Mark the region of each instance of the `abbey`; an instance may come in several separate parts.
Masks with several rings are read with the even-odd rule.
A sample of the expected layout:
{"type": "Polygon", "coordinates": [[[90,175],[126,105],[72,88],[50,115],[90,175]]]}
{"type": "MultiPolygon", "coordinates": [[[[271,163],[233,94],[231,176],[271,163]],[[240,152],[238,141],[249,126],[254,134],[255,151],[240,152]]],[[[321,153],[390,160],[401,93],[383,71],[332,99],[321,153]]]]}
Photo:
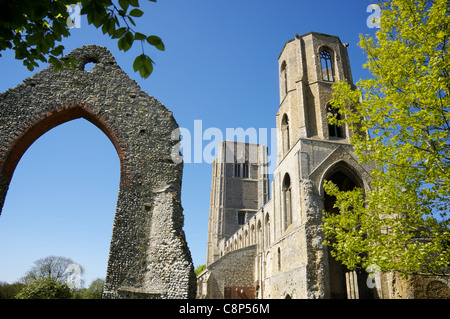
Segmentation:
{"type": "Polygon", "coordinates": [[[410,291],[399,284],[394,274],[376,274],[373,279],[364,271],[350,271],[333,258],[325,245],[321,225],[323,210],[332,211],[334,199],[323,192],[323,180],[331,180],[343,190],[349,190],[357,187],[367,190],[370,186],[370,168],[360,164],[350,143],[352,132],[347,126],[328,125],[328,118],[340,116],[330,103],[333,83],[344,80],[353,83],[347,48],[338,37],[312,32],[301,36],[297,35],[285,44],[278,59],[280,91],[280,103],[276,117],[277,139],[277,163],[269,189],[267,169],[267,146],[226,141],[222,143],[219,153],[213,164],[206,269],[198,277],[197,298],[407,298],[410,291]]]}

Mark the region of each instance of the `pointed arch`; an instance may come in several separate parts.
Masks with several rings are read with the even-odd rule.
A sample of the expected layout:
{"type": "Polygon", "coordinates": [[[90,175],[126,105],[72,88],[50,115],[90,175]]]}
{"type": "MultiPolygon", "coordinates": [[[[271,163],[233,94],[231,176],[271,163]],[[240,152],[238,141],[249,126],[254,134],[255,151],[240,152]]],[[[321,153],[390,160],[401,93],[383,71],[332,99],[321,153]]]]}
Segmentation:
{"type": "Polygon", "coordinates": [[[280,72],[280,82],[281,86],[280,90],[282,95],[282,97],[286,96],[288,92],[287,75],[287,65],[286,61],[284,61],[281,63],[280,72]]]}
{"type": "Polygon", "coordinates": [[[270,220],[269,213],[266,213],[265,220],[265,248],[270,247],[270,241],[271,243],[270,235],[271,237],[270,224],[270,220]]]}
{"type": "MultiPolygon", "coordinates": [[[[329,138],[345,138],[344,129],[345,128],[341,125],[328,123],[328,134],[329,138]]],[[[326,108],[327,120],[331,118],[335,118],[337,121],[341,120],[341,115],[338,111],[331,103],[327,103],[326,108]]]]}
{"type": "Polygon", "coordinates": [[[320,57],[321,65],[322,80],[325,81],[330,82],[334,82],[334,65],[333,60],[334,52],[330,49],[328,47],[325,47],[321,48],[319,53],[320,57]]]}
{"type": "Polygon", "coordinates": [[[120,159],[121,175],[120,184],[127,186],[129,178],[126,170],[129,153],[123,140],[119,138],[120,134],[115,131],[115,127],[112,123],[108,116],[89,104],[73,102],[67,105],[61,105],[53,109],[45,109],[37,116],[35,116],[32,123],[24,123],[19,130],[20,133],[16,135],[14,140],[9,143],[9,147],[5,152],[4,160],[0,169],[0,175],[9,182],[19,161],[28,148],[41,136],[53,128],[72,120],[80,118],[84,118],[99,128],[107,136],[114,146],[120,159]]]}
{"type": "Polygon", "coordinates": [[[292,222],[292,193],[291,180],[290,176],[287,172],[283,178],[282,189],[283,208],[284,230],[286,230],[292,222]]]}
{"type": "Polygon", "coordinates": [[[344,188],[341,190],[350,190],[356,187],[362,188],[364,191],[365,187],[364,179],[361,176],[357,169],[345,160],[338,160],[328,167],[323,174],[319,184],[319,195],[324,196],[323,184],[325,180],[335,180],[344,188]]]}
{"type": "Polygon", "coordinates": [[[283,156],[285,156],[289,152],[290,148],[290,135],[289,120],[287,114],[284,114],[282,118],[281,126],[282,134],[282,138],[283,156]]]}

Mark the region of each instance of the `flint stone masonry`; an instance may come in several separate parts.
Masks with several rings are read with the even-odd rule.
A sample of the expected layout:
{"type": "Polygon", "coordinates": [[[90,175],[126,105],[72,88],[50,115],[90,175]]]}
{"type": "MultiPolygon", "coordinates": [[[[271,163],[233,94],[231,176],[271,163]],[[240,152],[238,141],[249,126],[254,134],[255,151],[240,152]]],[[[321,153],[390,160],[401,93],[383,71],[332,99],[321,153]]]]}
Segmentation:
{"type": "Polygon", "coordinates": [[[0,94],[0,210],[3,205],[14,170],[21,157],[30,145],[45,132],[65,122],[82,117],[91,122],[103,131],[111,141],[119,155],[121,171],[119,191],[111,241],[105,286],[104,298],[196,298],[196,281],[193,265],[183,229],[184,224],[181,201],[182,163],[176,165],[171,158],[172,147],[180,140],[172,140],[171,134],[178,126],[171,112],[158,101],[141,90],[137,83],[129,78],[116,63],[115,59],[106,48],[90,45],[72,51],[66,58],[75,57],[79,62],[75,70],[68,69],[55,73],[52,66],[24,80],[23,84],[0,94]],[[84,67],[89,61],[95,64],[91,71],[85,71],[84,67]]]}

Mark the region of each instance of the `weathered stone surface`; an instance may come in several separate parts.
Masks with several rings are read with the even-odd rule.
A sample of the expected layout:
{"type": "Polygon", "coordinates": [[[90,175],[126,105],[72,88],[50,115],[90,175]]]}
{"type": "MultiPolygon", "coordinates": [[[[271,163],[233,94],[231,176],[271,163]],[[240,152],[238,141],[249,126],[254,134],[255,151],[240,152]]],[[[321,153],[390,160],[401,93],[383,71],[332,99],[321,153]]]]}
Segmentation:
{"type": "Polygon", "coordinates": [[[0,208],[3,207],[5,196],[16,165],[27,148],[40,136],[55,126],[77,118],[84,118],[97,126],[108,136],[118,153],[121,169],[120,186],[111,242],[104,296],[111,298],[123,297],[150,298],[195,298],[196,285],[193,266],[183,230],[183,216],[180,198],[183,166],[173,162],[170,155],[172,148],[178,141],[171,139],[171,134],[178,126],[170,111],[158,101],[141,90],[137,83],[129,78],[116,63],[115,59],[106,48],[95,46],[85,46],[71,52],[67,57],[75,57],[80,61],[75,70],[68,69],[55,73],[52,66],[27,79],[20,85],[0,95],[0,208]],[[94,61],[95,65],[91,71],[84,71],[84,64],[94,61]]]}

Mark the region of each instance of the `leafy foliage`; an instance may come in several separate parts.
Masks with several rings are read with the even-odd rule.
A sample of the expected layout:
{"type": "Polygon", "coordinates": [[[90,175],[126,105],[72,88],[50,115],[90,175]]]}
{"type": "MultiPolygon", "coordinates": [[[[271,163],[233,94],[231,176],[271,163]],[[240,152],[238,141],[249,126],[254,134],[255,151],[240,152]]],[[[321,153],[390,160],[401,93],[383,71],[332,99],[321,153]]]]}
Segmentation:
{"type": "Polygon", "coordinates": [[[25,287],[25,284],[17,282],[13,283],[14,284],[9,284],[5,282],[0,282],[0,299],[14,299],[17,294],[25,287]]]}
{"type": "Polygon", "coordinates": [[[94,280],[88,288],[84,288],[76,290],[73,293],[73,299],[101,299],[104,287],[104,280],[99,278],[95,280],[94,280]]]}
{"type": "Polygon", "coordinates": [[[203,265],[199,265],[194,271],[196,275],[198,275],[203,271],[206,269],[206,265],[204,263],[203,265]]]}
{"type": "Polygon", "coordinates": [[[68,299],[72,298],[72,292],[66,283],[62,283],[50,277],[45,278],[39,278],[35,280],[26,286],[16,295],[16,299],[68,299]]]}
{"type": "MultiPolygon", "coordinates": [[[[0,13],[0,52],[7,49],[15,50],[15,58],[23,61],[23,63],[30,71],[39,66],[39,62],[46,62],[53,63],[56,72],[64,67],[73,67],[77,61],[69,60],[62,60],[58,58],[63,56],[64,45],[57,44],[65,37],[70,36],[70,27],[71,19],[67,6],[74,4],[73,0],[23,0],[5,2],[0,13]]],[[[82,7],[80,14],[86,16],[88,23],[102,29],[103,34],[107,34],[113,39],[118,39],[118,48],[126,52],[130,49],[135,41],[141,41],[142,54],[135,58],[134,68],[144,79],[152,73],[154,61],[144,52],[144,42],[160,50],[165,50],[164,44],[158,36],[152,35],[148,36],[133,29],[137,25],[134,19],[143,16],[143,11],[139,9],[139,0],[119,0],[117,4],[110,0],[82,0],[78,2],[82,7]]],[[[154,2],[157,0],[148,0],[154,2]]]]}
{"type": "Polygon", "coordinates": [[[381,0],[377,2],[382,9],[381,26],[375,37],[361,36],[360,45],[369,58],[365,66],[373,74],[373,78],[358,81],[356,91],[346,82],[335,83],[332,104],[340,111],[342,120],[330,119],[330,123],[346,124],[354,134],[351,141],[361,162],[377,168],[371,172],[373,178],[371,189],[342,192],[332,183],[327,182],[324,186],[327,193],[336,197],[335,207],[339,208],[340,214],[326,214],[323,228],[334,256],[350,268],[362,266],[366,268],[371,264],[377,264],[383,270],[397,270],[406,275],[419,272],[441,273],[450,267],[450,235],[449,224],[450,184],[450,102],[450,54],[450,3],[446,0],[381,0]]]}

